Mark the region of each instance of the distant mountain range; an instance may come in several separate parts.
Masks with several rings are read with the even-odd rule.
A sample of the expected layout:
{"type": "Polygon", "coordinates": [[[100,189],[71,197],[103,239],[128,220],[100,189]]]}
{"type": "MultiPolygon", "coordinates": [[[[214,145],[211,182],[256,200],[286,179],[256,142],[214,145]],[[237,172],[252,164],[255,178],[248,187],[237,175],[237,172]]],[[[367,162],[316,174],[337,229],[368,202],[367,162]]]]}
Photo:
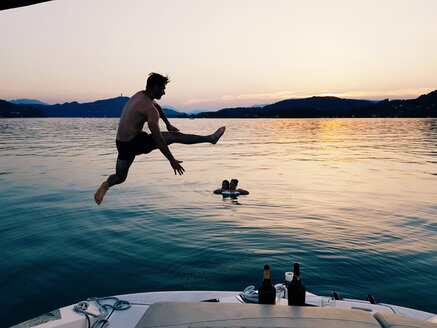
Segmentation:
{"type": "Polygon", "coordinates": [[[308,98],[284,100],[273,104],[257,108],[249,107],[228,108],[213,112],[205,112],[195,115],[195,117],[214,118],[308,118],[331,117],[437,117],[437,90],[430,93],[411,100],[385,100],[377,102],[373,101],[348,99],[333,97],[312,97],[308,98]]]}
{"type": "Polygon", "coordinates": [[[18,100],[14,100],[8,101],[15,104],[32,104],[45,105],[49,105],[49,104],[42,102],[38,100],[32,99],[16,99],[18,100]]]}
{"type": "Polygon", "coordinates": [[[46,117],[46,116],[41,110],[31,106],[25,105],[18,105],[4,100],[0,100],[0,117],[8,117],[6,118],[15,117],[46,117]]]}
{"type": "MultiPolygon", "coordinates": [[[[121,112],[125,104],[130,99],[127,97],[118,97],[113,99],[99,100],[94,102],[86,103],[71,102],[62,104],[48,105],[35,100],[25,99],[16,100],[15,103],[0,100],[0,117],[90,117],[120,117],[121,112]]],[[[168,117],[188,117],[187,113],[181,113],[171,109],[163,108],[164,111],[168,117]]]]}
{"type": "MultiPolygon", "coordinates": [[[[377,102],[373,101],[348,99],[333,97],[314,97],[298,99],[290,99],[259,107],[247,107],[227,108],[212,112],[202,112],[194,114],[183,113],[167,108],[163,108],[166,115],[171,118],[291,118],[345,117],[437,117],[437,90],[412,100],[385,100],[377,102]]],[[[124,106],[129,98],[125,97],[114,98],[87,103],[74,102],[52,105],[44,104],[38,101],[22,99],[11,102],[0,100],[0,117],[119,117],[124,106]]]]}

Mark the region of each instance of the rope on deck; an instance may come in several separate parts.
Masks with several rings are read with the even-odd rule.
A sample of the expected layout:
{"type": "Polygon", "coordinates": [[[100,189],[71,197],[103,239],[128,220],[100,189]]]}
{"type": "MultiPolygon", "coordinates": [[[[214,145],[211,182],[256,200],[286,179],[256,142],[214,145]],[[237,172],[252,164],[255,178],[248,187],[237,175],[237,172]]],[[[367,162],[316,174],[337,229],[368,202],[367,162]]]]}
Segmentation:
{"type": "Polygon", "coordinates": [[[131,306],[130,302],[119,299],[115,297],[105,297],[99,298],[95,297],[91,297],[84,301],[79,302],[73,307],[74,311],[81,314],[85,316],[87,321],[87,328],[101,328],[105,327],[108,323],[108,319],[107,319],[112,312],[109,310],[116,311],[128,310],[131,306]],[[99,311],[99,315],[89,311],[88,312],[89,305],[90,307],[90,302],[95,302],[99,311]],[[101,303],[105,300],[110,300],[115,301],[113,304],[109,303],[101,303]],[[91,327],[91,317],[97,318],[91,327]]]}

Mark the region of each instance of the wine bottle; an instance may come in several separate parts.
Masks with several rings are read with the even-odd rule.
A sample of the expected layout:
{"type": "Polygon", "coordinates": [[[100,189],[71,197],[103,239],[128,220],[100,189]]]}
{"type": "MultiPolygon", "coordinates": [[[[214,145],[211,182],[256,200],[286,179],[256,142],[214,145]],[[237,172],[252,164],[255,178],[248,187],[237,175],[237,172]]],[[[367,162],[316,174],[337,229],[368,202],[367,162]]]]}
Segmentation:
{"type": "Polygon", "coordinates": [[[258,302],[261,304],[275,304],[276,298],[276,290],[274,286],[272,285],[270,277],[270,269],[269,265],[265,265],[264,268],[264,277],[263,281],[258,290],[258,302]]]}
{"type": "Polygon", "coordinates": [[[301,306],[305,305],[305,297],[306,291],[305,287],[302,282],[300,275],[300,264],[298,263],[294,263],[294,270],[292,282],[288,284],[287,288],[288,294],[288,305],[294,305],[301,306]]]}

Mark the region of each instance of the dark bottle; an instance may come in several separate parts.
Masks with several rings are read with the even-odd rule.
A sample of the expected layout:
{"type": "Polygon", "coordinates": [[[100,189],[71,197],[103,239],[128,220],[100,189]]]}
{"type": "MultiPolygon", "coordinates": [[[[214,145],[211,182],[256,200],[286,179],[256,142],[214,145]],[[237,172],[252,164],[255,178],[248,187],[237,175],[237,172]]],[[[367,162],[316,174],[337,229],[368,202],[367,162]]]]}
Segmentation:
{"type": "Polygon", "coordinates": [[[258,290],[258,302],[261,304],[275,304],[276,298],[276,290],[274,286],[272,285],[270,277],[270,269],[269,265],[265,265],[264,268],[264,277],[263,281],[258,290]]]}
{"type": "Polygon", "coordinates": [[[288,294],[288,305],[295,305],[300,306],[305,305],[305,295],[306,291],[305,287],[302,282],[300,275],[300,264],[298,263],[294,263],[294,272],[292,280],[287,286],[288,294]]]}

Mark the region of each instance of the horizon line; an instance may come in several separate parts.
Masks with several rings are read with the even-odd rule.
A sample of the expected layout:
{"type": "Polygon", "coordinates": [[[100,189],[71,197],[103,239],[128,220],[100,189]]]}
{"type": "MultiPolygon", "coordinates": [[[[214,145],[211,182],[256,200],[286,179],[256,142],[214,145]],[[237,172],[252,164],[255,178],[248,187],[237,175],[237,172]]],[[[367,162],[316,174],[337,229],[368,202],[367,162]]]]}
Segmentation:
{"type": "MultiPolygon", "coordinates": [[[[216,111],[227,108],[241,108],[262,107],[282,101],[286,100],[305,99],[316,97],[334,97],[344,99],[369,101],[376,102],[386,100],[394,101],[395,100],[411,100],[430,93],[437,90],[432,88],[413,89],[416,91],[413,95],[411,90],[397,90],[385,92],[378,91],[368,92],[360,92],[354,91],[343,93],[337,93],[323,92],[311,94],[296,92],[278,92],[259,94],[250,94],[233,96],[225,95],[219,98],[194,99],[183,102],[184,105],[180,106],[167,103],[161,106],[166,108],[179,111],[182,110],[186,113],[205,111],[209,112],[216,111]],[[216,104],[219,108],[196,108],[189,109],[184,107],[188,105],[203,104],[216,104]],[[254,99],[252,104],[226,105],[224,104],[234,100],[238,104],[238,100],[247,102],[254,98],[258,98],[259,102],[254,99]],[[401,92],[405,92],[402,98],[401,92]],[[264,98],[264,101],[257,97],[264,98]],[[390,94],[392,97],[386,95],[390,94]]],[[[76,100],[52,103],[32,98],[21,98],[4,100],[10,102],[24,100],[39,102],[45,105],[51,106],[77,102],[81,104],[91,103],[99,101],[120,98],[131,98],[120,93],[120,95],[113,97],[80,102],[76,100]]]]}

